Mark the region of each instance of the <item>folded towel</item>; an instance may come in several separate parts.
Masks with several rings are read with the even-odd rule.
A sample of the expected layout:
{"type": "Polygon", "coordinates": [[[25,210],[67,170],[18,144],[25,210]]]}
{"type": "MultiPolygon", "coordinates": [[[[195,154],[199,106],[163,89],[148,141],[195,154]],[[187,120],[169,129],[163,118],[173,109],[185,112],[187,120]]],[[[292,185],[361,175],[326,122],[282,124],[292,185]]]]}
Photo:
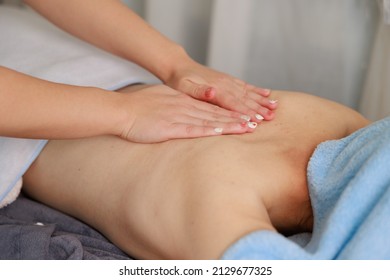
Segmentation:
{"type": "Polygon", "coordinates": [[[309,164],[308,174],[309,186],[315,218],[315,223],[312,241],[308,245],[306,249],[311,252],[315,252],[320,258],[377,259],[390,259],[390,246],[387,239],[390,234],[390,116],[354,133],[348,137],[341,140],[325,142],[318,147],[309,164]]]}
{"type": "MultiPolygon", "coordinates": [[[[134,64],[112,55],[82,41],[64,32],[33,11],[25,8],[13,7],[0,4],[0,65],[43,79],[55,82],[83,86],[93,86],[113,90],[135,83],[156,83],[160,82],[156,77],[134,64]]],[[[17,139],[0,137],[0,208],[14,200],[20,191],[22,176],[45,145],[46,140],[17,139]]]]}
{"type": "Polygon", "coordinates": [[[390,233],[390,116],[359,130],[347,137],[339,140],[328,141],[319,145],[311,157],[308,168],[308,181],[314,216],[314,229],[309,242],[301,246],[295,242],[277,233],[266,231],[257,231],[246,236],[230,247],[224,254],[223,259],[390,259],[390,246],[387,240],[390,233]]]}
{"type": "Polygon", "coordinates": [[[14,201],[18,196],[22,186],[22,176],[43,148],[47,141],[39,140],[17,139],[4,137],[0,137],[0,209],[14,201]]]}

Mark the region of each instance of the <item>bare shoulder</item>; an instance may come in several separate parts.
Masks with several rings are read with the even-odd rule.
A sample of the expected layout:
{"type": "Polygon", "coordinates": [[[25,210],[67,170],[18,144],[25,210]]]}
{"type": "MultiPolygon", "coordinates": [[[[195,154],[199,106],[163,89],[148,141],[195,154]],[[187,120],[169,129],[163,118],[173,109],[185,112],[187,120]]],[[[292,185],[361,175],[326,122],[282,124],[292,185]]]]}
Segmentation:
{"type": "Polygon", "coordinates": [[[280,105],[277,113],[283,119],[295,120],[296,124],[304,126],[308,129],[316,127],[319,129],[331,128],[337,130],[345,136],[367,125],[371,122],[355,110],[339,103],[313,95],[299,92],[281,91],[276,91],[272,93],[272,98],[279,100],[280,105]]]}

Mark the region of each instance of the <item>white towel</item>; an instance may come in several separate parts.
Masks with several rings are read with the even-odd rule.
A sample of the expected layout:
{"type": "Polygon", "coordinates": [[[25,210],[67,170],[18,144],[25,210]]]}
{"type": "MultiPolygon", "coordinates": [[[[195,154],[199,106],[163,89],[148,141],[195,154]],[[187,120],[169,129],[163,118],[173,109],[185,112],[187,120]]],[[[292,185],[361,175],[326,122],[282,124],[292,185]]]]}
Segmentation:
{"type": "Polygon", "coordinates": [[[31,164],[43,148],[47,141],[41,140],[15,139],[15,138],[0,137],[0,208],[1,208],[9,204],[15,200],[19,194],[22,186],[22,177],[31,164]]]}
{"type": "Polygon", "coordinates": [[[64,32],[30,9],[24,8],[15,8],[0,4],[0,65],[40,78],[55,82],[85,86],[94,86],[113,90],[129,84],[141,82],[159,82],[156,78],[146,71],[136,65],[99,49],[64,32]]]}
{"type": "MultiPolygon", "coordinates": [[[[93,86],[113,90],[135,83],[156,83],[161,82],[151,74],[134,64],[114,56],[76,38],[64,32],[30,9],[0,5],[0,65],[43,79],[61,83],[84,86],[93,86]]],[[[0,137],[0,208],[12,202],[19,193],[21,185],[21,179],[24,173],[39,154],[46,142],[45,140],[17,139],[4,137],[0,137]]]]}

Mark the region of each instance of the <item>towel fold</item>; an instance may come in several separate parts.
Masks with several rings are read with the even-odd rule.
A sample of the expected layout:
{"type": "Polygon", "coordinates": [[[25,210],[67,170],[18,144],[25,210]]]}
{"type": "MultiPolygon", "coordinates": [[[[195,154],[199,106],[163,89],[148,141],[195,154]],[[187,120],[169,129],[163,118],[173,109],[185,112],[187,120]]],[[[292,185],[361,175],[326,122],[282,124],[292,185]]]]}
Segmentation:
{"type": "Polygon", "coordinates": [[[310,161],[308,172],[309,187],[315,219],[313,238],[306,248],[309,252],[316,252],[317,256],[322,258],[375,259],[390,259],[390,246],[386,240],[390,234],[390,116],[356,132],[342,140],[325,142],[319,146],[310,161]]]}
{"type": "Polygon", "coordinates": [[[308,167],[308,185],[314,213],[314,229],[309,242],[301,246],[295,242],[277,233],[266,231],[253,232],[232,245],[224,254],[223,259],[390,259],[390,246],[387,240],[390,233],[390,116],[357,131],[346,138],[324,142],[319,145],[311,157],[308,167]]]}
{"type": "MultiPolygon", "coordinates": [[[[158,79],[143,69],[136,65],[105,52],[64,32],[30,9],[0,5],[0,65],[39,78],[54,82],[83,86],[92,86],[111,90],[115,90],[134,83],[160,83],[158,79]]],[[[0,137],[0,208],[12,202],[19,194],[22,176],[46,144],[46,140],[17,139],[4,137],[0,137]]]]}
{"type": "Polygon", "coordinates": [[[22,186],[22,176],[43,148],[47,141],[41,140],[15,139],[14,138],[0,137],[0,208],[1,208],[13,202],[19,194],[22,186]]]}

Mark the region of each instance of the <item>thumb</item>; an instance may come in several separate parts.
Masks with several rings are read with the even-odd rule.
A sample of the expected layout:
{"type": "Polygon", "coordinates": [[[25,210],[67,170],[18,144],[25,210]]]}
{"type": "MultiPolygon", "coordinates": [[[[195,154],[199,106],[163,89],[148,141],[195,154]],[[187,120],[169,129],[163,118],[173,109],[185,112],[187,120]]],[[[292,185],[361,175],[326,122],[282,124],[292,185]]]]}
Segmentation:
{"type": "Polygon", "coordinates": [[[202,84],[198,84],[192,81],[188,80],[186,80],[181,84],[181,88],[179,88],[179,90],[196,99],[204,101],[209,101],[213,100],[216,94],[216,90],[214,87],[207,85],[202,84]]]}

